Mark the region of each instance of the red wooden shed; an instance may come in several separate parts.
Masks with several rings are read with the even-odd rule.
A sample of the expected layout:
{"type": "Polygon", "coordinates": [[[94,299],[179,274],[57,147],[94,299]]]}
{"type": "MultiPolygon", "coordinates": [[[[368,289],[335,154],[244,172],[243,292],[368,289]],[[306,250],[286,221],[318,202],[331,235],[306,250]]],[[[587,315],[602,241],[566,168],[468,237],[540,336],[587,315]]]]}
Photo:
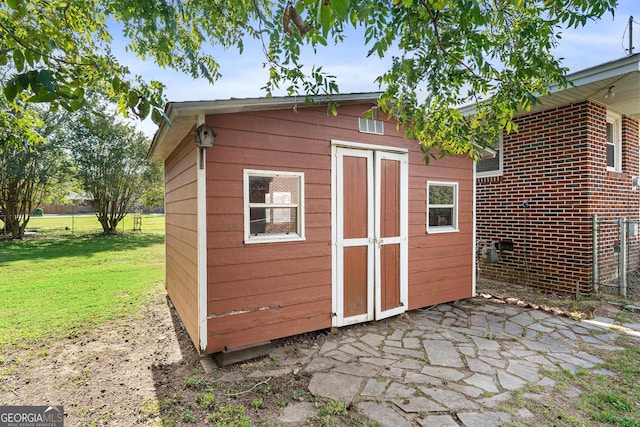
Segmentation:
{"type": "Polygon", "coordinates": [[[300,333],[380,319],[425,306],[471,297],[474,293],[474,170],[471,158],[448,156],[425,165],[417,142],[406,138],[383,114],[367,114],[376,104],[379,93],[341,94],[331,99],[339,105],[337,117],[327,113],[327,98],[316,98],[313,106],[305,105],[304,98],[292,97],[218,100],[168,103],[165,112],[172,123],[160,126],[150,147],[149,158],[165,165],[166,259],[166,290],[198,351],[209,354],[226,351],[300,333]],[[215,136],[211,147],[198,139],[198,130],[215,136]]]}

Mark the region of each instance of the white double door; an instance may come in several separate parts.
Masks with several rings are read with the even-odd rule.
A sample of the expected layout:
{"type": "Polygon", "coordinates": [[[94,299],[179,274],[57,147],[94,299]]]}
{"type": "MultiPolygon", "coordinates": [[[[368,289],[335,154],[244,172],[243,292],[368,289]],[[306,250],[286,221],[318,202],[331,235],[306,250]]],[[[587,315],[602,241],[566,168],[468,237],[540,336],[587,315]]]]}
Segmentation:
{"type": "Polygon", "coordinates": [[[333,307],[334,313],[333,326],[342,326],[377,319],[381,319],[407,311],[408,299],[407,262],[408,244],[408,154],[381,150],[334,147],[334,247],[334,286],[333,307]]]}

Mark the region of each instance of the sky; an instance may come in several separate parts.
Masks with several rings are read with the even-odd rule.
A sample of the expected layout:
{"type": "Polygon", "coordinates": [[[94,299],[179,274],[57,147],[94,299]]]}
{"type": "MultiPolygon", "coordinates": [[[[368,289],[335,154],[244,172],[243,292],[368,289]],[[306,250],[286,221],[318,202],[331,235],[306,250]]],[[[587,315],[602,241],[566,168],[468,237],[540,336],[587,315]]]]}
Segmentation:
{"type": "MultiPolygon", "coordinates": [[[[115,51],[132,73],[139,74],[147,80],[158,80],[166,84],[165,94],[170,102],[259,97],[266,95],[262,88],[268,79],[268,70],[262,67],[265,60],[260,42],[256,40],[247,40],[243,55],[234,50],[221,51],[215,56],[220,64],[223,77],[213,85],[203,79],[195,80],[190,77],[173,71],[160,69],[150,61],[142,61],[124,52],[124,45],[118,47],[116,38],[115,51]]],[[[591,21],[584,27],[562,31],[562,36],[555,54],[572,73],[626,56],[629,39],[628,23],[630,16],[634,16],[633,33],[634,54],[640,52],[640,0],[619,0],[615,15],[608,14],[598,21],[591,21]]],[[[336,76],[341,93],[367,92],[380,90],[374,79],[390,65],[390,58],[366,57],[367,49],[362,38],[354,35],[337,47],[332,46],[321,51],[314,57],[310,57],[310,65],[322,65],[324,70],[336,76]]],[[[137,122],[136,126],[148,136],[152,137],[157,128],[149,119],[143,122],[137,122]]],[[[283,91],[274,95],[286,95],[283,91]]]]}

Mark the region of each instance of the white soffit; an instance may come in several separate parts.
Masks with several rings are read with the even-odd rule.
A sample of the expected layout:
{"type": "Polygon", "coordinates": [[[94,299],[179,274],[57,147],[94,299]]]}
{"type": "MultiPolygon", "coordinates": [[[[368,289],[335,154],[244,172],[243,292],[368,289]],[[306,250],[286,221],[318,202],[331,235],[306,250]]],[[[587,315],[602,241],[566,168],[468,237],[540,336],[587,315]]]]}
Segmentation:
{"type": "Polygon", "coordinates": [[[623,58],[573,73],[568,75],[567,78],[571,85],[565,89],[553,88],[550,96],[541,98],[542,105],[536,106],[533,111],[589,99],[602,104],[625,115],[631,116],[640,119],[640,53],[623,58]],[[614,96],[608,95],[610,87],[614,96]]]}

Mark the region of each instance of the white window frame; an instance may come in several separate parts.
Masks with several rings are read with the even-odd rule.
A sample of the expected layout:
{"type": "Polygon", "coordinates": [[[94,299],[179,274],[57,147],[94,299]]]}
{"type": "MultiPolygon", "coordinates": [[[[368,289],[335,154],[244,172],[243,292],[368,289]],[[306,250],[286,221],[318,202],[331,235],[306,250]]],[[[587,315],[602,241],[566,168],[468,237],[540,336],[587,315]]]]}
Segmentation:
{"type": "Polygon", "coordinates": [[[274,171],[246,169],[243,172],[244,232],[244,243],[247,244],[277,242],[283,242],[300,241],[305,240],[304,207],[304,172],[274,171]],[[270,177],[286,176],[289,177],[298,177],[298,182],[299,200],[297,204],[259,203],[249,203],[249,184],[251,176],[270,177]],[[297,233],[274,233],[255,235],[250,234],[250,208],[287,208],[296,207],[297,216],[296,220],[297,226],[297,233]]]}
{"type": "Polygon", "coordinates": [[[503,143],[503,139],[501,135],[495,142],[491,148],[497,151],[497,155],[499,156],[499,170],[483,171],[477,171],[477,165],[480,161],[473,166],[476,167],[476,178],[499,176],[503,175],[503,162],[504,156],[503,143]]]}
{"type": "Polygon", "coordinates": [[[426,196],[426,232],[430,234],[454,232],[459,232],[458,223],[458,215],[459,207],[458,198],[459,186],[458,182],[438,181],[427,181],[426,196]],[[431,186],[449,186],[453,187],[453,204],[449,204],[445,205],[439,204],[430,205],[429,200],[429,194],[431,186]],[[440,226],[429,226],[429,212],[430,208],[452,208],[452,225],[440,226]]]}
{"type": "MultiPolygon", "coordinates": [[[[622,120],[620,115],[611,111],[607,111],[606,124],[612,124],[612,137],[613,141],[606,140],[606,146],[612,145],[614,150],[614,166],[612,167],[607,164],[607,171],[620,172],[622,171],[622,146],[621,142],[622,130],[622,120]]],[[[606,149],[605,152],[605,163],[607,162],[606,155],[606,149]]],[[[605,130],[605,136],[606,134],[606,128],[605,130]]]]}

